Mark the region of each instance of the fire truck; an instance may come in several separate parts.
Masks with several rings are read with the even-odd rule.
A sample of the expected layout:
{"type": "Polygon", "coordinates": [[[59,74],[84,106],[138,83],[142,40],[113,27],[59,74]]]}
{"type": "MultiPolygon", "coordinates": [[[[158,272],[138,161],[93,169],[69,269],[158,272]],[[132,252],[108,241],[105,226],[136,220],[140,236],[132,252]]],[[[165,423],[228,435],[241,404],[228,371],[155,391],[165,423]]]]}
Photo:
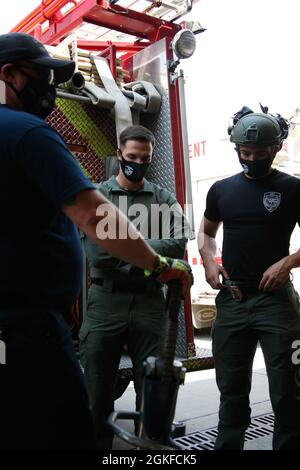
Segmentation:
{"type": "MultiPolygon", "coordinates": [[[[115,150],[118,146],[118,137],[122,129],[132,124],[142,124],[153,132],[156,138],[156,152],[159,156],[153,163],[149,179],[175,193],[181,207],[188,207],[187,215],[194,233],[191,184],[184,93],[184,75],[179,62],[191,56],[195,46],[195,34],[204,31],[199,22],[183,22],[183,16],[193,8],[191,0],[42,0],[40,4],[11,30],[31,34],[45,45],[52,56],[73,59],[77,65],[72,80],[58,87],[56,106],[48,121],[64,138],[70,150],[88,177],[96,183],[107,179],[116,172],[115,150]]],[[[213,362],[211,350],[195,347],[191,302],[189,298],[180,309],[176,356],[181,360],[188,371],[212,368],[213,362]]],[[[89,283],[88,266],[86,266],[86,276],[80,298],[72,310],[71,323],[75,338],[86,307],[87,290],[89,283]]],[[[129,359],[125,355],[119,370],[124,377],[131,377],[131,367],[129,359]]]]}

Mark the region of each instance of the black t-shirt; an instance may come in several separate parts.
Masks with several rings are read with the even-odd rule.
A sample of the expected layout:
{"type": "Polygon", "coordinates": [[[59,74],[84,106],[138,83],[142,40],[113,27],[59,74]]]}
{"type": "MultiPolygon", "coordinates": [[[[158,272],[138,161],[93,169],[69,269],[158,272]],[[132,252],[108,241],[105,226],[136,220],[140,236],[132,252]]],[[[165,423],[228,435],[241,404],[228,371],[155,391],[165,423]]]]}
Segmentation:
{"type": "Polygon", "coordinates": [[[205,217],[212,221],[223,222],[223,241],[222,256],[223,264],[231,279],[237,281],[251,281],[256,282],[260,280],[265,270],[274,263],[289,254],[289,247],[290,237],[296,223],[300,223],[300,179],[274,169],[271,174],[264,178],[253,180],[245,177],[244,172],[214,183],[208,192],[205,217]]]}
{"type": "Polygon", "coordinates": [[[1,216],[0,235],[0,304],[10,298],[12,303],[16,301],[38,304],[47,304],[58,306],[69,304],[74,301],[80,290],[82,278],[82,251],[77,229],[61,210],[62,206],[82,190],[94,188],[82,171],[59,135],[41,119],[31,114],[14,110],[1,104],[0,109],[0,212],[1,216]]]}

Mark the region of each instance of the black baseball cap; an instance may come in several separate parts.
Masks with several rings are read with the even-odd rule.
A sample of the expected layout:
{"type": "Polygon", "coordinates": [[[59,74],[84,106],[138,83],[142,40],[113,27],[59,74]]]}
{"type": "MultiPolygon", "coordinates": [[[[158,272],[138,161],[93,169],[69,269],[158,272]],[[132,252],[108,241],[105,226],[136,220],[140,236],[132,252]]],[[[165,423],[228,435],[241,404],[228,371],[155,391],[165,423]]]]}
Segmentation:
{"type": "Polygon", "coordinates": [[[74,73],[75,67],[75,62],[73,61],[56,59],[50,56],[46,48],[37,40],[33,37],[27,34],[14,32],[0,35],[0,67],[8,63],[15,63],[21,61],[25,61],[45,68],[53,69],[55,81],[57,83],[62,83],[68,81],[74,73]]]}

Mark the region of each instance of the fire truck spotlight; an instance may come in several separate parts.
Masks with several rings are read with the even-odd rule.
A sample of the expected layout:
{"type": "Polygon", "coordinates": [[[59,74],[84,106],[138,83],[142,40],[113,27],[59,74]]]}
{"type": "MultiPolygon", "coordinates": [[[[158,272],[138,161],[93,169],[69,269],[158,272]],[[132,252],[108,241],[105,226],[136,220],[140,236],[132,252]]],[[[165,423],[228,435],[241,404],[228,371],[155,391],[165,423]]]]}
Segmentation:
{"type": "Polygon", "coordinates": [[[188,29],[183,29],[176,33],[171,43],[171,46],[174,53],[179,59],[183,59],[188,58],[192,56],[195,50],[196,46],[196,41],[194,33],[188,29]]]}

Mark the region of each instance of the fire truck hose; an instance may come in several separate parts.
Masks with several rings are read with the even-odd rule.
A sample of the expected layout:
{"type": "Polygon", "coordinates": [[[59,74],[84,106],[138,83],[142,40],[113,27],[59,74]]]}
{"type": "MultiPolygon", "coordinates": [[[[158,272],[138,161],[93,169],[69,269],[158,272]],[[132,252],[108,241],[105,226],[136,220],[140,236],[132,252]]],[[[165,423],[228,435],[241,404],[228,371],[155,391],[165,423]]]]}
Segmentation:
{"type": "Polygon", "coordinates": [[[102,58],[95,55],[92,55],[96,68],[101,79],[105,89],[107,93],[113,97],[115,101],[114,112],[115,110],[116,134],[119,142],[119,136],[123,129],[133,124],[132,120],[132,116],[131,112],[130,107],[125,97],[117,85],[113,77],[106,60],[102,58]]]}

